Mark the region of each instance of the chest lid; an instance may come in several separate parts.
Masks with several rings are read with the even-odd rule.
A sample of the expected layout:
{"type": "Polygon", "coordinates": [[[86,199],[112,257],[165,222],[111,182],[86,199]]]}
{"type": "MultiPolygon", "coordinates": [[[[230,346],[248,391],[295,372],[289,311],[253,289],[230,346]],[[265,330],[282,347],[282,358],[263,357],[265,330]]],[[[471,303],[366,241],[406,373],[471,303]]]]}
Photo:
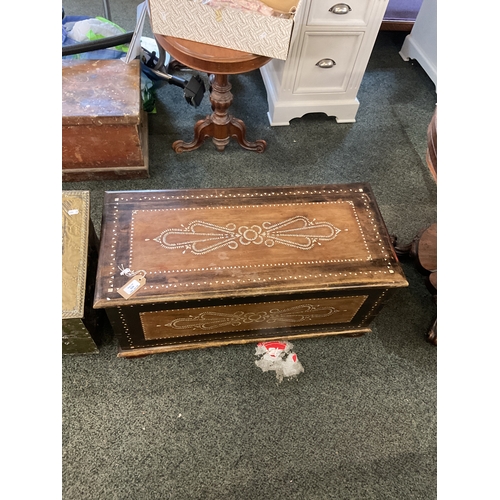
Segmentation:
{"type": "Polygon", "coordinates": [[[281,187],[105,192],[98,274],[94,307],[185,301],[227,297],[238,297],[370,287],[402,287],[408,284],[401,269],[371,189],[368,184],[355,184],[296,187],[281,187]],[[145,275],[146,283],[126,300],[118,292],[134,275],[145,275]]]}
{"type": "Polygon", "coordinates": [[[90,211],[90,195],[88,191],[66,191],[62,190],[62,319],[83,318],[84,314],[88,248],[90,211]]]}
{"type": "Polygon", "coordinates": [[[62,59],[62,126],[96,125],[125,125],[136,124],[140,123],[141,103],[140,80],[140,60],[134,60],[129,65],[118,59],[101,60],[69,59],[62,59]]]}

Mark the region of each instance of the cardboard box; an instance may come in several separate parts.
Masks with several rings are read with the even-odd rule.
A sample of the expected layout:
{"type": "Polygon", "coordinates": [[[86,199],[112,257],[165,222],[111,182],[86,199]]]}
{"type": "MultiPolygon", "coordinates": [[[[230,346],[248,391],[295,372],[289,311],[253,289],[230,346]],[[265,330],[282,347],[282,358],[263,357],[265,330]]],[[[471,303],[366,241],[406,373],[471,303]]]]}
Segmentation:
{"type": "MultiPolygon", "coordinates": [[[[293,16],[288,19],[270,16],[266,16],[256,12],[242,11],[230,8],[216,9],[197,0],[149,0],[151,26],[154,34],[176,37],[222,47],[279,59],[286,60],[293,30],[294,22],[293,16]]],[[[297,16],[303,2],[299,1],[295,15],[297,16]]]]}

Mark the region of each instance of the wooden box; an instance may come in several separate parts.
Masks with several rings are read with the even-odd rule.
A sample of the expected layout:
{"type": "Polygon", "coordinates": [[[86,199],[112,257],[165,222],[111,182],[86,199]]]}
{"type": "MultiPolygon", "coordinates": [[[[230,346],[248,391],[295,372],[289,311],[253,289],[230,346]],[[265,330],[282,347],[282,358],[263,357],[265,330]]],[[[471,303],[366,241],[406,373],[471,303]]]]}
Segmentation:
{"type": "Polygon", "coordinates": [[[140,60],[134,60],[130,65],[120,60],[94,60],[62,59],[62,182],[71,181],[145,178],[149,177],[148,168],[148,137],[147,116],[142,107],[140,67],[140,60]]]}
{"type": "Polygon", "coordinates": [[[94,307],[106,309],[120,344],[119,356],[128,357],[175,350],[278,339],[288,339],[340,334],[357,336],[370,331],[369,325],[384,303],[397,289],[408,285],[400,266],[370,187],[364,184],[285,187],[105,192],[101,241],[94,307]],[[118,292],[124,287],[137,285],[143,275],[147,281],[127,299],[118,292]]]}
{"type": "Polygon", "coordinates": [[[105,317],[101,311],[93,309],[92,304],[95,291],[95,278],[97,270],[98,250],[98,240],[90,216],[90,196],[88,191],[62,191],[62,354],[73,354],[96,353],[102,337],[100,326],[105,317]]]}

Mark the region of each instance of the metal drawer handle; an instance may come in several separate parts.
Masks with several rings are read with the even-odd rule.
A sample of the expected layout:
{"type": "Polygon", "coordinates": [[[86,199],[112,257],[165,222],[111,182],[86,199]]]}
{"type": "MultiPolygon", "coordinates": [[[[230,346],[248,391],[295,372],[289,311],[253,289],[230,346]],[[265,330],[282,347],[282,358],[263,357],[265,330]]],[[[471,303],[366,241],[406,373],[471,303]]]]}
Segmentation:
{"type": "Polygon", "coordinates": [[[316,63],[316,66],[321,67],[319,68],[327,69],[332,67],[337,64],[336,63],[335,61],[331,59],[325,58],[326,59],[322,59],[316,63]]]}
{"type": "Polygon", "coordinates": [[[342,3],[338,3],[340,4],[336,4],[329,9],[329,12],[332,12],[333,14],[342,15],[346,14],[352,10],[351,8],[348,4],[342,3]]]}

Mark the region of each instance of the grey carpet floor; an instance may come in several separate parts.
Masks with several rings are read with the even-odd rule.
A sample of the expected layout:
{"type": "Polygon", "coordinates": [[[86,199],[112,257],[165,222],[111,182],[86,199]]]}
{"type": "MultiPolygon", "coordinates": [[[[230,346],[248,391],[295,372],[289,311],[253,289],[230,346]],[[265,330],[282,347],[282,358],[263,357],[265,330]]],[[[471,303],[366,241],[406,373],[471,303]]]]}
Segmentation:
{"type": "MultiPolygon", "coordinates": [[[[167,353],[131,360],[117,358],[118,345],[110,330],[98,355],[62,357],[62,493],[65,500],[89,499],[110,500],[195,499],[199,500],[434,499],[437,495],[436,392],[436,350],[424,337],[437,312],[421,276],[410,261],[401,262],[410,286],[397,292],[372,324],[373,332],[359,338],[326,337],[292,342],[305,372],[279,384],[273,372],[263,373],[255,364],[255,344],[167,353]]],[[[437,189],[425,163],[426,133],[436,102],[436,89],[418,63],[404,62],[398,54],[405,36],[400,33],[380,33],[358,95],[361,104],[355,124],[337,124],[335,119],[317,113],[293,120],[287,127],[272,127],[268,124],[266,93],[259,71],[231,77],[235,98],[232,113],[246,121],[248,139],[264,138],[269,146],[264,154],[249,153],[232,141],[222,154],[208,141],[197,151],[176,155],[170,146],[175,139],[191,140],[194,122],[211,111],[207,97],[197,109],[186,105],[180,88],[167,84],[157,91],[157,113],[149,115],[150,179],[130,181],[102,181],[63,183],[63,189],[90,189],[93,222],[99,232],[104,190],[122,190],[295,185],[367,182],[372,186],[388,231],[406,242],[436,219],[437,189]]],[[[134,29],[136,1],[123,1],[111,6],[114,21],[126,29],[134,29]]],[[[69,1],[64,4],[68,15],[102,15],[100,2],[69,1]]]]}

